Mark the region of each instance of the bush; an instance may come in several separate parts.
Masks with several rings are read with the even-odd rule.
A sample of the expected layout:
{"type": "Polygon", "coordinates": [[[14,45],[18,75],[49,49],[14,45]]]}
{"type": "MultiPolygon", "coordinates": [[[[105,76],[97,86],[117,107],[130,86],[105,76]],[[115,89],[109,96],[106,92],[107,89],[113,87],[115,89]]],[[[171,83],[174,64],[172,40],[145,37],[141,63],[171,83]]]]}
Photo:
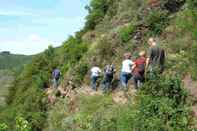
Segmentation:
{"type": "Polygon", "coordinates": [[[121,28],[119,32],[120,37],[123,43],[127,43],[132,37],[132,33],[133,33],[135,29],[133,25],[132,24],[128,24],[128,25],[121,28]]]}
{"type": "Polygon", "coordinates": [[[174,101],[170,99],[167,97],[157,97],[146,95],[140,95],[140,100],[137,107],[135,116],[133,122],[133,129],[136,130],[152,130],[156,131],[175,130],[188,130],[189,128],[189,120],[190,122],[189,111],[187,107],[181,106],[175,107],[174,105],[174,101]]]}
{"type": "Polygon", "coordinates": [[[0,131],[8,131],[8,126],[4,123],[0,123],[0,131]]]}
{"type": "Polygon", "coordinates": [[[74,80],[73,81],[75,84],[79,86],[81,84],[82,84],[83,81],[85,76],[87,73],[90,67],[91,66],[87,63],[82,62],[78,64],[77,64],[75,68],[73,70],[72,76],[74,80]]]}
{"type": "Polygon", "coordinates": [[[137,97],[136,109],[135,118],[132,122],[133,122],[133,129],[136,130],[153,130],[157,131],[174,130],[189,130],[189,121],[191,120],[189,108],[186,105],[186,99],[187,95],[186,91],[182,87],[181,80],[176,76],[169,75],[165,76],[160,76],[153,73],[152,75],[142,88],[137,97]]]}
{"type": "Polygon", "coordinates": [[[185,104],[187,96],[187,94],[186,90],[182,87],[182,83],[178,76],[173,76],[169,75],[165,76],[160,76],[155,72],[150,78],[149,76],[149,80],[145,83],[143,88],[142,89],[143,93],[148,94],[153,96],[162,97],[164,96],[174,101],[175,103],[175,105],[184,104],[185,104]]]}
{"type": "Polygon", "coordinates": [[[98,23],[102,21],[105,15],[106,14],[109,7],[109,4],[110,0],[92,0],[89,7],[88,5],[86,8],[89,12],[89,14],[86,18],[86,22],[85,27],[86,30],[93,30],[98,23]]]}
{"type": "Polygon", "coordinates": [[[188,9],[187,7],[182,13],[181,11],[180,15],[177,20],[177,24],[179,28],[183,29],[183,31],[187,31],[187,32],[192,34],[192,38],[196,40],[197,36],[197,29],[196,31],[197,25],[196,26],[197,16],[197,11],[196,13],[197,7],[197,2],[194,0],[187,0],[187,5],[188,9]]]}
{"type": "Polygon", "coordinates": [[[153,10],[148,14],[149,15],[145,17],[145,22],[146,24],[149,28],[152,33],[152,35],[157,35],[161,34],[162,31],[168,24],[169,19],[168,18],[167,12],[160,10],[153,10]]]}
{"type": "Polygon", "coordinates": [[[77,62],[79,62],[80,59],[85,53],[88,49],[88,48],[87,44],[82,43],[78,43],[81,41],[79,40],[78,39],[74,37],[70,37],[64,44],[63,52],[64,54],[64,62],[67,63],[71,64],[71,66],[77,62]]]}
{"type": "Polygon", "coordinates": [[[108,38],[106,36],[102,37],[101,39],[99,39],[98,43],[95,48],[95,52],[93,57],[95,57],[97,61],[98,64],[99,62],[101,66],[101,62],[103,64],[105,64],[106,61],[109,62],[110,62],[111,59],[112,61],[112,57],[115,56],[114,48],[112,43],[110,42],[113,42],[108,39],[110,38],[108,38]],[[105,61],[103,61],[104,59],[105,61]]]}
{"type": "Polygon", "coordinates": [[[16,117],[16,130],[19,131],[32,131],[31,128],[30,123],[29,125],[28,120],[27,122],[24,118],[20,117],[16,117]]]}

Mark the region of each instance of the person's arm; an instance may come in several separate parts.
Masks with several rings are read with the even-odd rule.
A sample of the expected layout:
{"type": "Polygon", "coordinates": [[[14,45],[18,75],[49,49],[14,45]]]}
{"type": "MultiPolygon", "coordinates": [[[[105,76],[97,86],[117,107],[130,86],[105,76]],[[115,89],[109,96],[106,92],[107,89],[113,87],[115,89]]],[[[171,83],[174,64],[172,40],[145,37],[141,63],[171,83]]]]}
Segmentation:
{"type": "Polygon", "coordinates": [[[102,76],[102,71],[99,67],[98,70],[99,76],[102,76]]]}
{"type": "Polygon", "coordinates": [[[133,71],[136,67],[137,65],[134,63],[132,67],[131,72],[133,72],[133,71]]]}
{"type": "Polygon", "coordinates": [[[90,75],[92,75],[92,67],[89,72],[90,75]]]}
{"type": "Polygon", "coordinates": [[[146,65],[145,63],[146,70],[148,68],[150,60],[149,56],[146,60],[146,65]]]}
{"type": "Polygon", "coordinates": [[[131,60],[130,65],[131,73],[133,69],[133,65],[136,64],[132,61],[131,60]]]}
{"type": "Polygon", "coordinates": [[[150,48],[148,52],[148,56],[147,54],[148,58],[147,56],[146,61],[145,69],[147,69],[150,63],[150,58],[152,54],[152,48],[150,48]]]}
{"type": "Polygon", "coordinates": [[[52,73],[52,77],[54,77],[54,70],[52,73]]]}
{"type": "Polygon", "coordinates": [[[102,71],[99,67],[98,70],[100,74],[102,71]]]}

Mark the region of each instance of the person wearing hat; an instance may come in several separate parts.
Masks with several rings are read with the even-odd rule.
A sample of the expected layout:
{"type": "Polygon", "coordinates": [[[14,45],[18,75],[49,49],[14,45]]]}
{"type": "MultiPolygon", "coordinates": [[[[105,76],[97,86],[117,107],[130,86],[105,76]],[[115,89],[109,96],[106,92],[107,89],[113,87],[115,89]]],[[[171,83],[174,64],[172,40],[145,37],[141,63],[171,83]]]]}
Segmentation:
{"type": "Polygon", "coordinates": [[[135,88],[137,89],[141,86],[145,79],[144,74],[145,74],[146,60],[146,53],[145,51],[141,51],[139,54],[139,58],[137,58],[134,62],[134,64],[132,68],[132,71],[134,83],[135,88]]]}
{"type": "Polygon", "coordinates": [[[124,89],[127,89],[128,85],[128,82],[129,80],[132,76],[132,69],[133,61],[131,59],[131,53],[125,53],[124,56],[124,61],[122,62],[122,66],[120,78],[121,84],[124,89]]]}

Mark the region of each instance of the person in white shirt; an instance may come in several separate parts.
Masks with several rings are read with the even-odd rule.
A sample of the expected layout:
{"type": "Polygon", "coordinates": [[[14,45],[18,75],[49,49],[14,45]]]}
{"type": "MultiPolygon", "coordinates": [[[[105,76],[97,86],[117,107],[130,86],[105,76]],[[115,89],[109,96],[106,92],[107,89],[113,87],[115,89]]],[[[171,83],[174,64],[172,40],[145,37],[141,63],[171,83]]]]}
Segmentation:
{"type": "Polygon", "coordinates": [[[91,79],[92,89],[96,91],[97,81],[100,76],[101,72],[101,69],[97,66],[93,66],[91,69],[91,79]]]}
{"type": "Polygon", "coordinates": [[[122,66],[120,78],[122,86],[124,89],[127,89],[128,82],[129,80],[132,76],[132,71],[133,61],[131,59],[131,53],[125,53],[124,55],[125,59],[122,63],[122,66]]]}

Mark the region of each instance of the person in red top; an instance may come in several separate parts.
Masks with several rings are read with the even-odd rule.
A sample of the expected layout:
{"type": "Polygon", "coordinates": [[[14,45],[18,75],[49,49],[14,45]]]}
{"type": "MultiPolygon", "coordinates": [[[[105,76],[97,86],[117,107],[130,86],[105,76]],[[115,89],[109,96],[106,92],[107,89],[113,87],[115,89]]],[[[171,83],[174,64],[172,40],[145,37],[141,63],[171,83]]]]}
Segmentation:
{"type": "Polygon", "coordinates": [[[132,67],[133,76],[134,84],[135,88],[138,89],[144,81],[145,80],[144,73],[145,75],[146,60],[146,55],[145,51],[141,51],[139,54],[140,57],[138,58],[134,61],[134,65],[132,67]]]}

